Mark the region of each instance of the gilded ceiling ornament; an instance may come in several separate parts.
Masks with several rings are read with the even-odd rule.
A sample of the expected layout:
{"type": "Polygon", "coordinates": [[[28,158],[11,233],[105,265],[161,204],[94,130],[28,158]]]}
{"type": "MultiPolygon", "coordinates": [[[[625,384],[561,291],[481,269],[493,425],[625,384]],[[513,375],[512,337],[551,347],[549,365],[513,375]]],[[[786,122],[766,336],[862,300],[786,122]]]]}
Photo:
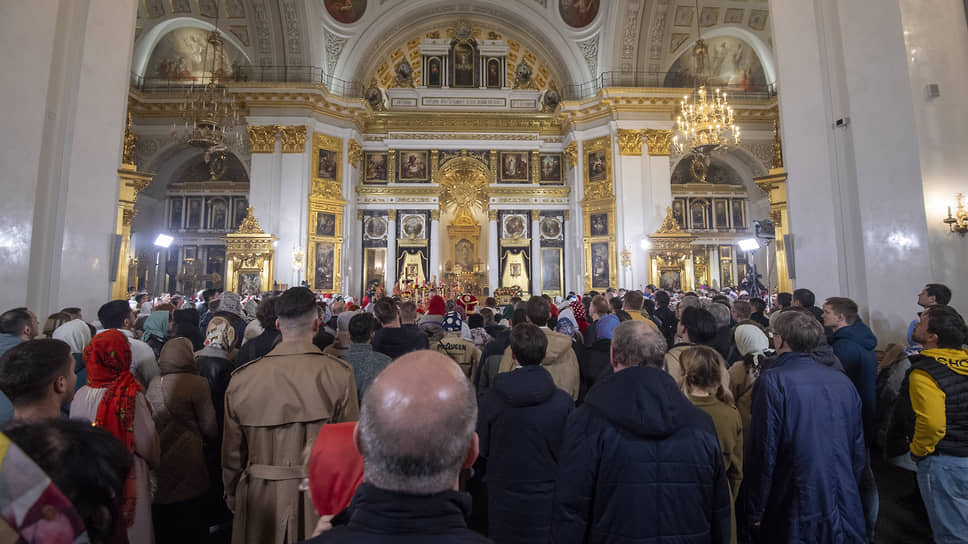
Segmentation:
{"type": "Polygon", "coordinates": [[[573,141],[567,145],[564,151],[564,155],[568,168],[571,169],[575,167],[577,163],[578,152],[577,149],[577,141],[573,141]]]}
{"type": "Polygon", "coordinates": [[[307,128],[304,124],[297,126],[282,126],[278,127],[282,143],[282,153],[303,153],[305,150],[305,144],[307,136],[307,128]]]}
{"type": "Polygon", "coordinates": [[[273,153],[275,146],[275,138],[279,128],[277,125],[251,125],[247,127],[247,131],[250,141],[250,147],[251,153],[273,153]]]}
{"type": "Polygon", "coordinates": [[[671,153],[671,147],[673,135],[671,130],[647,129],[644,132],[645,139],[648,147],[648,152],[650,156],[669,156],[671,153]]]}
{"type": "Polygon", "coordinates": [[[349,164],[359,169],[362,157],[362,148],[356,140],[351,138],[348,142],[348,154],[349,164]]]}
{"type": "Polygon", "coordinates": [[[440,193],[439,200],[441,210],[448,210],[453,209],[459,214],[469,214],[475,211],[483,211],[487,209],[488,203],[488,180],[482,164],[472,158],[462,157],[448,162],[440,178],[440,193]]]}
{"type": "Polygon", "coordinates": [[[640,156],[642,151],[642,141],[646,131],[630,129],[618,129],[617,133],[620,152],[621,156],[640,156]]]}

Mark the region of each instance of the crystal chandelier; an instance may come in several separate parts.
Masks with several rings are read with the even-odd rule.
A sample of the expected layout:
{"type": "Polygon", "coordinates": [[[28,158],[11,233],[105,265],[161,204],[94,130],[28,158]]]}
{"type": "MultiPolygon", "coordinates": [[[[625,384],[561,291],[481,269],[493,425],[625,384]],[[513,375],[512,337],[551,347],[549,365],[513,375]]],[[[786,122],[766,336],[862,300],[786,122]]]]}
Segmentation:
{"type": "Polygon", "coordinates": [[[696,72],[696,90],[690,95],[686,95],[680,103],[680,111],[671,148],[677,153],[689,152],[697,156],[696,158],[708,164],[708,155],[713,151],[740,143],[740,129],[734,123],[734,110],[729,106],[726,93],[717,88],[713,94],[707,91],[707,68],[709,64],[708,49],[701,35],[700,9],[698,0],[696,4],[697,26],[697,42],[693,49],[696,72]]]}

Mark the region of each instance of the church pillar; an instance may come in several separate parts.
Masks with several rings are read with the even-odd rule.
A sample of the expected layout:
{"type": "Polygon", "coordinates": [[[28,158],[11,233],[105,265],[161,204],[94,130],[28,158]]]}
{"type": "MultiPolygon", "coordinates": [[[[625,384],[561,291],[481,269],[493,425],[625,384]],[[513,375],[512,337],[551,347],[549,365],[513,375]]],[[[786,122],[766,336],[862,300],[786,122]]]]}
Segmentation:
{"type": "Polygon", "coordinates": [[[431,212],[430,247],[430,257],[429,264],[431,277],[435,276],[438,282],[442,281],[442,268],[440,264],[440,249],[442,242],[439,235],[439,219],[440,211],[434,208],[431,212]]]}
{"type": "Polygon", "coordinates": [[[787,187],[790,229],[794,234],[795,286],[813,289],[819,302],[830,296],[849,296],[860,305],[863,317],[871,324],[881,344],[901,340],[915,309],[914,304],[897,304],[897,294],[913,293],[912,277],[920,284],[929,281],[932,274],[917,135],[900,10],[898,1],[770,0],[779,75],[781,125],[785,147],[785,165],[790,178],[787,187]]]}
{"type": "Polygon", "coordinates": [[[499,273],[500,269],[499,262],[498,231],[498,211],[493,209],[488,211],[489,224],[488,231],[488,259],[487,263],[488,277],[488,293],[493,295],[494,291],[499,287],[499,273]]]}
{"type": "Polygon", "coordinates": [[[7,128],[0,137],[0,159],[7,182],[0,208],[0,259],[4,264],[0,273],[0,309],[28,305],[40,318],[64,306],[78,306],[89,319],[111,296],[111,265],[119,250],[113,241],[117,224],[119,187],[117,169],[121,162],[121,149],[137,3],[116,2],[5,2],[0,23],[0,44],[8,53],[0,62],[3,74],[15,74],[0,90],[0,125],[7,128]]]}
{"type": "Polygon", "coordinates": [[[389,296],[393,291],[393,287],[397,281],[396,274],[396,220],[397,210],[392,209],[387,211],[388,218],[387,231],[387,254],[384,267],[385,269],[385,280],[386,292],[389,296]]]}
{"type": "Polygon", "coordinates": [[[580,287],[571,287],[582,283],[576,283],[576,278],[580,281],[580,275],[573,263],[574,259],[574,254],[580,255],[582,251],[580,245],[574,242],[581,239],[573,234],[574,228],[570,210],[564,210],[563,215],[564,221],[563,225],[564,239],[563,287],[563,295],[567,295],[569,291],[573,290],[577,292],[580,291],[580,287]]]}
{"type": "Polygon", "coordinates": [[[540,219],[540,210],[531,210],[531,263],[532,267],[531,278],[532,294],[537,295],[542,294],[541,277],[541,261],[539,225],[540,219]]]}
{"type": "Polygon", "coordinates": [[[616,216],[616,238],[618,250],[620,255],[619,282],[617,286],[632,290],[637,289],[633,277],[643,277],[645,259],[632,259],[628,253],[633,251],[632,244],[648,233],[644,229],[645,193],[648,189],[644,184],[642,147],[643,131],[618,128],[616,142],[619,150],[615,174],[616,216]]]}
{"type": "MultiPolygon", "coordinates": [[[[249,203],[254,209],[254,214],[261,227],[267,232],[278,236],[280,220],[280,200],[282,191],[281,178],[281,169],[282,157],[277,136],[278,125],[252,124],[254,120],[250,119],[247,128],[251,158],[249,196],[249,203]]],[[[290,277],[279,268],[281,258],[275,258],[274,279],[281,284],[291,281],[290,277]]],[[[283,243],[292,244],[292,239],[279,243],[280,247],[283,243]]]]}
{"type": "MultiPolygon", "coordinates": [[[[297,273],[294,266],[294,252],[306,244],[308,224],[307,196],[310,192],[309,172],[312,151],[307,145],[307,128],[304,124],[297,126],[279,126],[281,148],[279,184],[277,223],[272,230],[266,229],[269,234],[274,234],[278,239],[275,255],[275,281],[297,287],[303,278],[297,273]]],[[[253,204],[257,213],[259,208],[258,204],[253,204]]]]}

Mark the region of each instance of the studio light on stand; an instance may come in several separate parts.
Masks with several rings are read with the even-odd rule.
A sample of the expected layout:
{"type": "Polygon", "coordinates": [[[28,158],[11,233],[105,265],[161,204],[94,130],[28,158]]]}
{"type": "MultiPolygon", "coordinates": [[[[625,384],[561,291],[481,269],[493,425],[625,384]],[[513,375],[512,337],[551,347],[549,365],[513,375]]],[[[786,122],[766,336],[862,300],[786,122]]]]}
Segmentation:
{"type": "Polygon", "coordinates": [[[154,241],[154,245],[156,248],[155,279],[155,294],[158,295],[161,293],[163,286],[160,280],[160,257],[163,250],[167,251],[174,240],[172,236],[165,234],[159,234],[154,241]]]}

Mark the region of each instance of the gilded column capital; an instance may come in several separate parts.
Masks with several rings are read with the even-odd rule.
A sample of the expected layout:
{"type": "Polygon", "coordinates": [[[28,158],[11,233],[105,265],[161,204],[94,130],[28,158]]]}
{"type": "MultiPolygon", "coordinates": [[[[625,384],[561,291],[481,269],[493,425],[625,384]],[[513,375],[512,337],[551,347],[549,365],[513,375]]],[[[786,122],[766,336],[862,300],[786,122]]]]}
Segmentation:
{"type": "Polygon", "coordinates": [[[618,129],[617,133],[620,152],[621,156],[640,156],[642,152],[642,142],[646,132],[642,130],[624,129],[618,129]]]}
{"type": "Polygon", "coordinates": [[[358,209],[357,212],[357,216],[358,220],[363,220],[364,216],[364,212],[362,209],[358,209]]]}
{"type": "Polygon", "coordinates": [[[577,142],[573,141],[567,145],[564,151],[564,155],[568,169],[576,167],[578,155],[577,142]]]}
{"type": "MultiPolygon", "coordinates": [[[[432,183],[439,183],[438,177],[439,165],[439,152],[436,148],[430,151],[430,175],[432,183]]],[[[466,153],[466,150],[463,151],[466,153]]]]}
{"type": "Polygon", "coordinates": [[[539,221],[541,216],[541,211],[536,209],[532,209],[534,210],[531,210],[531,217],[532,221],[539,221]]]}
{"type": "Polygon", "coordinates": [[[538,150],[533,150],[531,153],[531,183],[539,183],[540,179],[540,154],[538,150]]]}
{"type": "Polygon", "coordinates": [[[645,137],[648,148],[648,152],[650,156],[668,156],[671,154],[672,130],[650,129],[645,129],[645,137]]]}
{"type": "Polygon", "coordinates": [[[438,222],[439,220],[440,211],[437,209],[433,209],[435,210],[431,210],[430,215],[431,221],[434,222],[438,222]]]}
{"type": "Polygon", "coordinates": [[[304,124],[297,126],[282,126],[278,127],[282,143],[282,153],[303,153],[305,150],[305,144],[307,136],[307,128],[304,124]]]}
{"type": "Polygon", "coordinates": [[[493,222],[498,220],[498,210],[493,209],[489,209],[491,210],[488,210],[488,216],[489,220],[493,222]]]}
{"type": "Polygon", "coordinates": [[[570,210],[564,210],[563,213],[563,217],[565,221],[571,220],[570,219],[570,210]]]}
{"type": "Polygon", "coordinates": [[[277,125],[251,125],[246,127],[249,138],[251,153],[273,153],[275,146],[275,137],[279,128],[277,125]]]}
{"type": "Polygon", "coordinates": [[[361,145],[356,140],[351,138],[348,143],[348,156],[349,164],[359,169],[363,154],[361,145]]]}
{"type": "Polygon", "coordinates": [[[132,130],[132,116],[129,110],[127,114],[127,118],[123,141],[123,156],[122,163],[127,164],[134,164],[134,157],[136,141],[136,137],[132,130]]]}
{"type": "Polygon", "coordinates": [[[397,165],[396,154],[396,150],[393,149],[389,149],[387,155],[387,174],[388,184],[392,184],[396,182],[396,169],[397,165]]]}
{"type": "Polygon", "coordinates": [[[129,227],[132,223],[138,212],[136,209],[130,208],[125,207],[122,211],[122,222],[124,227],[129,227]]]}
{"type": "Polygon", "coordinates": [[[397,211],[398,210],[392,209],[387,211],[388,219],[390,221],[396,221],[397,211]]]}

